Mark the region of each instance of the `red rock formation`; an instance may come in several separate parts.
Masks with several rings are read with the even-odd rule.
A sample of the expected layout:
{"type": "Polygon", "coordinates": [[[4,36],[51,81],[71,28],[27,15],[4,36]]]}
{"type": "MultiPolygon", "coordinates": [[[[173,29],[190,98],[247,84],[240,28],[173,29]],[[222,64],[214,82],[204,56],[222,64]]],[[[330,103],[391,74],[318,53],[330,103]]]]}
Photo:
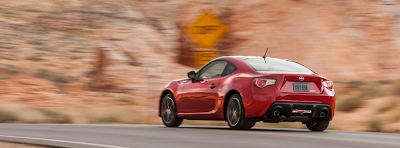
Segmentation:
{"type": "Polygon", "coordinates": [[[376,1],[366,1],[362,0],[350,1],[312,1],[308,0],[296,1],[264,1],[251,0],[238,2],[233,10],[232,23],[231,28],[238,28],[232,33],[248,40],[231,50],[231,55],[242,55],[261,56],[267,47],[269,47],[268,56],[294,60],[306,65],[318,73],[335,80],[352,79],[384,79],[397,78],[400,71],[399,48],[394,41],[395,37],[394,35],[396,22],[390,15],[382,11],[376,1]]]}

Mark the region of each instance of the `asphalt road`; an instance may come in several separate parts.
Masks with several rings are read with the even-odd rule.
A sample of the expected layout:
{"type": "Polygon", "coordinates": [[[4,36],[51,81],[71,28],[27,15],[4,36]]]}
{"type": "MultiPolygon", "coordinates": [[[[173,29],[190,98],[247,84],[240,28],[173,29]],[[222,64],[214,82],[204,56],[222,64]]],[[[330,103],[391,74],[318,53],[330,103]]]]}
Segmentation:
{"type": "Polygon", "coordinates": [[[228,129],[228,127],[202,126],[183,126],[179,128],[169,128],[159,125],[77,125],[19,124],[0,124],[0,140],[13,141],[49,145],[63,147],[92,148],[92,147],[105,148],[215,148],[249,148],[256,147],[279,148],[387,148],[400,147],[400,134],[368,133],[347,132],[337,131],[313,132],[301,129],[291,129],[257,128],[241,131],[228,129]]]}

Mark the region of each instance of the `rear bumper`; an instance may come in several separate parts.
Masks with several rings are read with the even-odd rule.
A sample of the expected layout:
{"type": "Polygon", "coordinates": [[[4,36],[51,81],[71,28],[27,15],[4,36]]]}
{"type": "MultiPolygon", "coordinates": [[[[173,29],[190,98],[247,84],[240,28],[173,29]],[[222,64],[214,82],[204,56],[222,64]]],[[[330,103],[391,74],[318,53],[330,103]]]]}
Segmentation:
{"type": "Polygon", "coordinates": [[[331,119],[334,117],[336,100],[334,91],[325,90],[320,94],[293,93],[285,93],[281,92],[275,87],[267,87],[262,89],[254,88],[250,91],[245,91],[241,93],[243,100],[245,110],[245,114],[246,118],[255,118],[262,117],[272,108],[277,104],[284,105],[282,106],[287,106],[288,112],[292,111],[291,107],[294,106],[289,104],[317,104],[317,105],[316,110],[318,110],[319,106],[318,104],[324,104],[329,106],[329,116],[331,119]]]}
{"type": "Polygon", "coordinates": [[[327,104],[319,103],[307,103],[287,102],[278,102],[273,104],[264,115],[263,120],[268,122],[269,121],[275,122],[286,121],[307,121],[312,119],[321,118],[327,119],[331,120],[332,118],[332,114],[331,116],[332,111],[331,107],[327,104]],[[279,112],[279,115],[275,114],[279,112]]]}

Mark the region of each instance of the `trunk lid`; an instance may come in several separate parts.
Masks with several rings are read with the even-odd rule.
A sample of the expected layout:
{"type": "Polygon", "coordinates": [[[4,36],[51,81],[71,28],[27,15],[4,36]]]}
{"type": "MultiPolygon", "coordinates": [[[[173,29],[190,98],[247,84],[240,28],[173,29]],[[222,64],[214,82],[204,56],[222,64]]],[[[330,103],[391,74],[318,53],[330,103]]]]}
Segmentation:
{"type": "Polygon", "coordinates": [[[278,89],[282,92],[291,93],[321,93],[323,92],[322,85],[322,81],[326,80],[326,79],[316,74],[302,73],[289,72],[267,71],[259,71],[259,73],[265,75],[265,78],[277,79],[275,86],[276,85],[278,89]]]}

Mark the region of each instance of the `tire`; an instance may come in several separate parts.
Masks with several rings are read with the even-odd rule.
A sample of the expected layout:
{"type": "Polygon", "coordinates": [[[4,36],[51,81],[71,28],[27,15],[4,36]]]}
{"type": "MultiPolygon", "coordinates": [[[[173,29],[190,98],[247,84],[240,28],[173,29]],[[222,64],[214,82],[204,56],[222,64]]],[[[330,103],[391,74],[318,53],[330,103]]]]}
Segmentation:
{"type": "Polygon", "coordinates": [[[307,128],[311,131],[322,131],[326,130],[329,125],[330,121],[331,120],[321,119],[317,119],[317,120],[309,122],[306,123],[307,128]]]}
{"type": "Polygon", "coordinates": [[[160,110],[160,114],[164,125],[168,127],[176,127],[180,126],[183,120],[183,119],[178,117],[177,114],[177,110],[175,100],[172,94],[171,93],[167,93],[169,94],[164,95],[163,99],[161,103],[160,110]]]}
{"type": "Polygon", "coordinates": [[[246,128],[250,129],[254,127],[256,123],[256,121],[251,121],[248,127],[246,128]]]}
{"type": "Polygon", "coordinates": [[[233,129],[239,130],[244,129],[248,129],[248,128],[250,124],[250,120],[245,118],[244,109],[243,105],[242,100],[239,94],[233,94],[229,99],[226,107],[225,114],[226,119],[230,128],[233,129]]]}

